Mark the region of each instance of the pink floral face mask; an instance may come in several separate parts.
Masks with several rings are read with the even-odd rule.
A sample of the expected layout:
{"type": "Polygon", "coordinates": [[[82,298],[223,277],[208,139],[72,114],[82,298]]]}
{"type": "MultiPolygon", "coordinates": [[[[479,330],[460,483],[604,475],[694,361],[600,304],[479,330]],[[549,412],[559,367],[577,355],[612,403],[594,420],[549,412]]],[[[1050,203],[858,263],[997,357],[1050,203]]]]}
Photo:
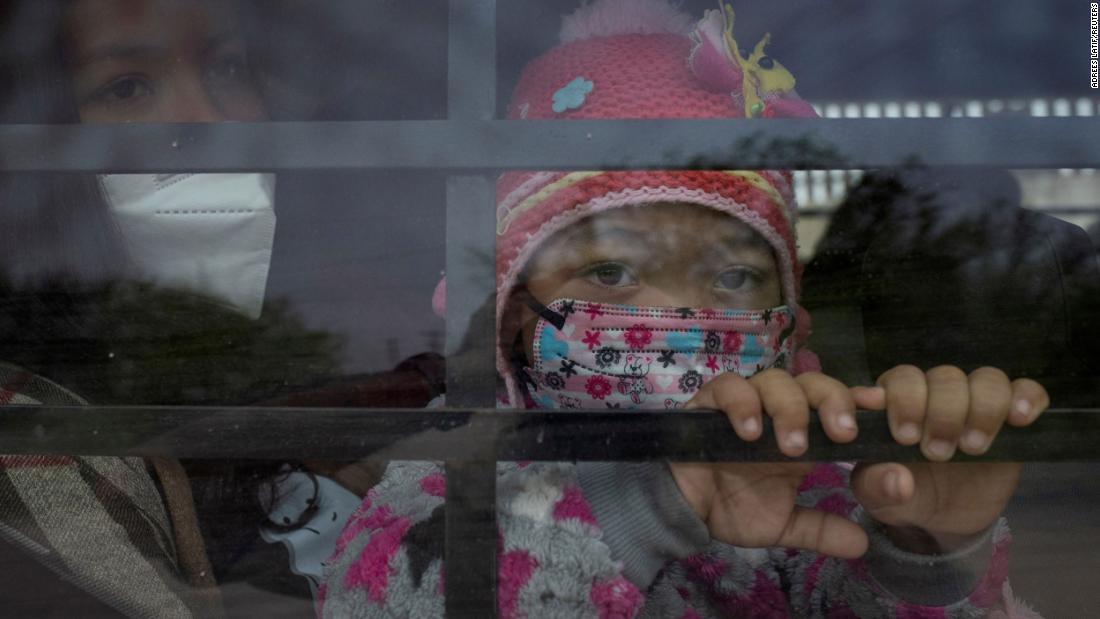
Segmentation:
{"type": "Polygon", "coordinates": [[[692,399],[701,386],[721,373],[734,372],[744,377],[772,367],[786,368],[792,356],[794,313],[785,306],[758,311],[613,305],[559,298],[545,307],[533,300],[528,301],[539,315],[534,337],[532,366],[521,369],[521,377],[538,408],[552,408],[678,409],[692,399]]]}

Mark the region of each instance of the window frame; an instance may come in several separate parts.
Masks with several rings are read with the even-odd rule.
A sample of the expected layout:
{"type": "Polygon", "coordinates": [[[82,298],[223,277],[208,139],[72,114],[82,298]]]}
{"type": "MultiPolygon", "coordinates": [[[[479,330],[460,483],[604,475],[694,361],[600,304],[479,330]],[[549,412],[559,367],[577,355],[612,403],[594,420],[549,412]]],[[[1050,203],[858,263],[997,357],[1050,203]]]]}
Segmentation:
{"type": "MultiPolygon", "coordinates": [[[[504,169],[706,169],[735,167],[804,170],[854,170],[911,165],[1035,168],[1100,167],[1100,146],[1089,117],[774,119],[760,124],[723,120],[628,120],[516,122],[496,119],[496,0],[449,0],[448,120],[122,125],[0,125],[0,170],[24,172],[214,172],[328,169],[383,170],[442,170],[449,174],[446,191],[446,267],[449,280],[464,282],[448,291],[446,351],[451,360],[465,338],[494,338],[494,316],[477,310],[494,297],[495,277],[492,261],[469,261],[469,253],[495,254],[495,176],[504,169]],[[641,132],[647,136],[646,150],[624,154],[622,145],[641,132]]],[[[191,458],[356,458],[380,452],[387,458],[443,460],[447,471],[445,560],[447,617],[496,616],[496,462],[513,460],[760,461],[783,459],[766,427],[764,440],[746,444],[728,432],[726,418],[715,412],[613,414],[605,412],[560,413],[494,409],[496,376],[492,346],[447,367],[447,410],[426,410],[160,407],[5,407],[0,453],[186,457],[191,458]]],[[[1100,408],[1053,410],[1034,428],[1006,428],[988,453],[980,457],[959,455],[959,461],[1100,462],[1100,408]]],[[[816,421],[811,423],[809,449],[800,461],[912,461],[922,459],[919,448],[896,445],[881,413],[860,412],[861,441],[847,445],[831,444],[816,421]]]]}

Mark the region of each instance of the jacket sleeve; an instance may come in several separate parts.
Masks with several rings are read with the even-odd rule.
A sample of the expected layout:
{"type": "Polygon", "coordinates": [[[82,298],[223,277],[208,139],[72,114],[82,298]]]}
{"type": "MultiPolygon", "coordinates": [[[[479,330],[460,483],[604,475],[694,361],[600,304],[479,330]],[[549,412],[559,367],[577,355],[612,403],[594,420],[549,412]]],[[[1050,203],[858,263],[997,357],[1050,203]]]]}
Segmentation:
{"type": "MultiPolygon", "coordinates": [[[[498,464],[497,511],[499,534],[497,592],[500,618],[525,617],[633,617],[641,606],[642,593],[622,575],[622,564],[613,560],[577,483],[575,465],[551,463],[511,464],[498,464]]],[[[320,594],[322,617],[440,617],[444,614],[442,553],[445,480],[441,465],[403,462],[390,464],[381,482],[369,492],[362,506],[348,522],[325,569],[325,579],[320,594]]]]}
{"type": "Polygon", "coordinates": [[[864,526],[871,540],[870,552],[857,562],[789,549],[745,549],[709,541],[698,533],[702,524],[688,509],[664,464],[607,463],[581,466],[580,481],[613,556],[624,561],[624,571],[638,587],[648,591],[644,616],[723,616],[732,612],[755,612],[757,616],[854,617],[931,616],[943,617],[1036,617],[1012,598],[1006,582],[1009,535],[1003,520],[991,527],[969,545],[948,555],[933,556],[908,553],[896,547],[860,509],[848,490],[847,471],[838,465],[823,465],[814,470],[800,489],[799,504],[846,515],[864,526]],[[648,501],[632,501],[630,485],[649,495],[648,501]]]}
{"type": "Polygon", "coordinates": [[[868,552],[860,560],[848,561],[808,552],[770,550],[773,562],[791,585],[788,594],[791,609],[800,614],[817,617],[846,610],[855,617],[931,616],[957,618],[997,616],[1025,618],[1037,616],[1013,598],[1007,582],[1010,533],[1006,522],[1002,517],[966,545],[949,553],[937,555],[916,554],[898,548],[858,505],[848,489],[848,471],[838,464],[820,465],[804,482],[798,499],[800,504],[847,516],[863,526],[870,540],[868,552]]]}
{"type": "Polygon", "coordinates": [[[671,561],[688,557],[704,551],[711,542],[709,531],[683,498],[666,465],[659,463],[596,462],[577,464],[579,484],[592,508],[606,543],[616,559],[622,562],[624,575],[640,589],[647,590],[663,567],[671,561]]]}
{"type": "Polygon", "coordinates": [[[321,617],[443,617],[441,554],[443,529],[442,520],[445,486],[441,465],[428,462],[394,462],[388,466],[381,481],[369,491],[361,506],[349,519],[337,542],[333,555],[325,562],[324,581],[317,591],[321,617]]]}

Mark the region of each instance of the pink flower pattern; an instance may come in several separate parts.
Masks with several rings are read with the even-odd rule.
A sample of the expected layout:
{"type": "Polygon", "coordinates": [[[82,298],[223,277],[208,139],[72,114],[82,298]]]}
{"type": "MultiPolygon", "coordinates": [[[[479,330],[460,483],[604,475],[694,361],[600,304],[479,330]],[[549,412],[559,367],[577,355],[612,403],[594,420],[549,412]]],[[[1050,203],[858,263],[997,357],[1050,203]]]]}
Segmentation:
{"type": "MultiPolygon", "coordinates": [[[[736,331],[727,331],[723,338],[723,352],[730,353],[734,353],[740,350],[743,340],[742,334],[736,331]]],[[[778,338],[776,341],[779,342],[778,338]]]]}
{"type": "Polygon", "coordinates": [[[590,319],[594,319],[600,316],[604,315],[603,308],[602,304],[596,303],[589,303],[584,311],[588,314],[590,319]]]}
{"type": "Polygon", "coordinates": [[[612,385],[608,379],[601,375],[593,375],[586,380],[585,387],[587,393],[592,397],[598,400],[602,400],[612,393],[612,385]]]}
{"type": "Polygon", "coordinates": [[[587,344],[589,350],[593,350],[597,347],[601,345],[600,336],[600,332],[586,330],[582,343],[587,344]]]}
{"type": "Polygon", "coordinates": [[[653,337],[652,330],[641,324],[635,324],[625,332],[624,338],[629,347],[636,350],[644,348],[652,343],[653,337]]]}
{"type": "Polygon", "coordinates": [[[717,357],[713,355],[709,355],[707,358],[706,367],[711,370],[712,373],[718,373],[719,367],[717,361],[717,357]]]}

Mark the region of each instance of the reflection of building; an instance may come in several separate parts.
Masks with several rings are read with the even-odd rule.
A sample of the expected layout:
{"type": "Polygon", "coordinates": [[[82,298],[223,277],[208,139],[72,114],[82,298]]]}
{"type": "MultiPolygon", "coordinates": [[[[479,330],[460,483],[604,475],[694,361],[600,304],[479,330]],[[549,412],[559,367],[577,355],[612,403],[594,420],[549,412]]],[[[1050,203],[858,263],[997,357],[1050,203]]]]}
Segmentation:
{"type": "MultiPolygon", "coordinates": [[[[1100,116],[1100,98],[1082,98],[1066,98],[910,101],[812,102],[815,108],[823,118],[927,118],[950,117],[1025,116],[1041,117],[1100,116]]],[[[1043,211],[1086,228],[1100,222],[1100,172],[1094,169],[1033,170],[1014,170],[1020,183],[1025,207],[1043,211]]],[[[800,205],[800,254],[805,258],[811,255],[826,227],[832,211],[843,198],[848,188],[858,181],[863,172],[859,170],[819,170],[794,172],[795,192],[800,205]]]]}

